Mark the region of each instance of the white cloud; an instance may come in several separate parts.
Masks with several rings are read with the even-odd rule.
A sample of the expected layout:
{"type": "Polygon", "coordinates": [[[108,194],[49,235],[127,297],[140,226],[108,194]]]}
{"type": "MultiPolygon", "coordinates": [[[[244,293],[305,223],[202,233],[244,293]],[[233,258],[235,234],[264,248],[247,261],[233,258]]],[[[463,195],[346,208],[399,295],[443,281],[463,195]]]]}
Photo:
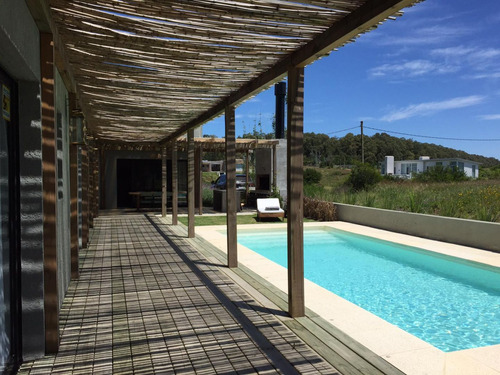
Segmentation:
{"type": "Polygon", "coordinates": [[[382,117],[380,120],[389,122],[406,119],[417,116],[423,116],[446,110],[462,108],[476,105],[484,101],[484,96],[472,95],[474,96],[458,97],[443,101],[428,102],[417,104],[413,104],[408,106],[391,112],[382,117]]]}
{"type": "Polygon", "coordinates": [[[415,77],[419,77],[427,75],[438,75],[456,73],[462,72],[462,78],[483,79],[494,79],[500,77],[498,70],[500,63],[500,49],[496,48],[482,48],[459,45],[445,48],[437,48],[430,51],[426,59],[403,60],[380,65],[369,70],[369,75],[373,78],[379,78],[386,77],[398,79],[415,77]]]}
{"type": "Polygon", "coordinates": [[[471,53],[475,51],[475,49],[462,46],[456,46],[454,47],[441,48],[437,49],[431,50],[431,55],[435,55],[447,57],[453,57],[451,58],[463,56],[471,53]]]}
{"type": "Polygon", "coordinates": [[[500,49],[496,48],[482,48],[472,47],[457,46],[445,48],[435,49],[431,51],[431,55],[443,58],[448,62],[452,61],[456,64],[467,66],[472,70],[479,71],[490,70],[493,68],[498,67],[498,58],[500,58],[500,49]]]}
{"type": "Polygon", "coordinates": [[[492,72],[488,73],[483,73],[471,75],[466,76],[467,78],[480,79],[500,79],[500,72],[492,72]]]}
{"type": "Polygon", "coordinates": [[[403,77],[415,77],[430,74],[442,74],[453,73],[457,71],[457,66],[431,62],[433,61],[419,59],[419,60],[406,61],[404,62],[393,64],[384,64],[374,68],[369,71],[370,76],[375,77],[392,77],[396,76],[403,77]]]}
{"type": "Polygon", "coordinates": [[[479,117],[482,120],[500,120],[500,114],[492,114],[488,115],[483,115],[479,117]]]}

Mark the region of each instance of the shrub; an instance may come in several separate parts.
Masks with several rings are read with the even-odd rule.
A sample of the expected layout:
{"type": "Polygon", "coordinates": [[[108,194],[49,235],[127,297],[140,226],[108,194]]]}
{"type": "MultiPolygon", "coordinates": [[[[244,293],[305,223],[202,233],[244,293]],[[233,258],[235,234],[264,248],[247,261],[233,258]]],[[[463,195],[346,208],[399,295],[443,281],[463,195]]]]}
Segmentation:
{"type": "Polygon", "coordinates": [[[332,221],[336,220],[336,208],[334,203],[332,202],[321,201],[321,200],[304,197],[304,216],[311,219],[321,221],[332,221]]]}
{"type": "Polygon", "coordinates": [[[480,168],[479,173],[479,178],[488,180],[489,179],[500,179],[500,165],[498,165],[488,168],[480,168]]]}
{"type": "Polygon", "coordinates": [[[213,205],[213,190],[209,189],[204,189],[202,192],[202,200],[203,206],[208,207],[212,207],[213,205]]]}
{"type": "Polygon", "coordinates": [[[415,180],[423,182],[443,182],[466,181],[468,178],[464,172],[456,168],[452,168],[440,166],[434,166],[421,173],[415,175],[415,180]]]}
{"type": "Polygon", "coordinates": [[[314,169],[308,168],[304,170],[303,177],[304,183],[305,185],[316,184],[320,182],[321,181],[322,175],[320,171],[314,169]]]}
{"type": "Polygon", "coordinates": [[[375,185],[382,180],[382,177],[378,170],[372,166],[366,163],[356,165],[351,171],[347,183],[353,190],[357,191],[362,190],[366,190],[370,188],[375,185]]]}

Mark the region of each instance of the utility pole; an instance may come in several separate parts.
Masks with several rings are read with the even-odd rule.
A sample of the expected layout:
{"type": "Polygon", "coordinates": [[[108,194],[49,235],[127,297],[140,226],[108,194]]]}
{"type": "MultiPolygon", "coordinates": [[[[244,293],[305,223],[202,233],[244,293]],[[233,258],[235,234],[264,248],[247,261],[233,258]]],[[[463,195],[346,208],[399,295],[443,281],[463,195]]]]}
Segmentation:
{"type": "Polygon", "coordinates": [[[364,139],[363,126],[363,122],[362,120],[360,124],[361,130],[361,141],[362,163],[364,163],[364,139]]]}

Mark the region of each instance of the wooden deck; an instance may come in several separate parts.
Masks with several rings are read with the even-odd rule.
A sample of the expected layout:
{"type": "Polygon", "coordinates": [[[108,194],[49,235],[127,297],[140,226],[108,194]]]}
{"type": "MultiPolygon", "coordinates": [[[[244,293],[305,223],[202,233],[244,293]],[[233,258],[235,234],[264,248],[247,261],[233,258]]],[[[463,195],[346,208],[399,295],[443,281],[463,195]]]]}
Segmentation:
{"type": "Polygon", "coordinates": [[[128,374],[179,373],[220,374],[281,373],[285,374],[304,373],[338,374],[339,372],[290,329],[303,323],[293,319],[264,297],[254,298],[255,290],[262,284],[248,285],[254,292],[250,295],[229,276],[240,277],[221,264],[220,260],[198,240],[188,240],[184,228],[164,224],[164,219],[146,215],[105,216],[96,220],[88,250],[81,251],[80,280],[71,283],[61,311],[61,337],[59,354],[26,363],[20,368],[19,374],[73,373],[78,374],[128,374]]]}

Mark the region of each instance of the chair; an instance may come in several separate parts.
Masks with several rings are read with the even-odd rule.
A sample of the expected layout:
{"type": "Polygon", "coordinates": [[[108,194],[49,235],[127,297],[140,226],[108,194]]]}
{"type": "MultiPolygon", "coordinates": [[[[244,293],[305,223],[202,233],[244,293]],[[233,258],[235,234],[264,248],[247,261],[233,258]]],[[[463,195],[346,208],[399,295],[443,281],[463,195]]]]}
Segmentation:
{"type": "Polygon", "coordinates": [[[258,198],[257,201],[257,219],[259,220],[263,218],[284,218],[284,210],[280,208],[280,203],[278,198],[258,198]]]}

